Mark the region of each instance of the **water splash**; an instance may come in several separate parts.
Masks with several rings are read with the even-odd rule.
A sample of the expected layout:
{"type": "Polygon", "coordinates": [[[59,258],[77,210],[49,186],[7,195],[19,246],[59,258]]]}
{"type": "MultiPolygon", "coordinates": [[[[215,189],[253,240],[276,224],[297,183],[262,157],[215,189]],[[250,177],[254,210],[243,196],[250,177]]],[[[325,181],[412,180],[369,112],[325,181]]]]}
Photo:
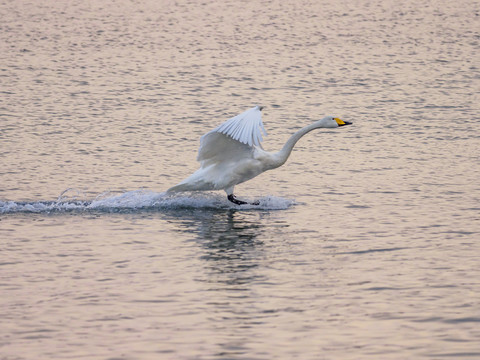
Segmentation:
{"type": "Polygon", "coordinates": [[[118,212],[155,211],[182,209],[227,209],[250,210],[279,210],[286,209],[295,204],[294,200],[273,196],[269,196],[247,200],[251,202],[258,201],[260,205],[235,205],[219,194],[207,193],[177,193],[173,194],[159,193],[142,189],[116,194],[109,191],[102,192],[92,200],[88,200],[86,194],[78,190],[70,188],[62,192],[56,201],[17,202],[13,201],[0,201],[0,214],[25,213],[86,212],[90,211],[103,212],[118,212]]]}

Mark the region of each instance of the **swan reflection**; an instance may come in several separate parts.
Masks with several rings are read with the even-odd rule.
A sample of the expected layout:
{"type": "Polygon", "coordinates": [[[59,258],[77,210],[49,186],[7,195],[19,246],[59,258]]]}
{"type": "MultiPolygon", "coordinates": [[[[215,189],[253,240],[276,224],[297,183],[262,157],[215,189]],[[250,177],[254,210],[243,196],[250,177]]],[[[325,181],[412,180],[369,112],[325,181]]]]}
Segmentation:
{"type": "Polygon", "coordinates": [[[199,246],[198,257],[201,261],[195,281],[201,285],[205,302],[208,306],[203,310],[214,325],[216,345],[221,358],[235,358],[240,354],[249,353],[255,338],[254,330],[260,324],[276,314],[264,303],[259,303],[258,291],[263,292],[270,287],[269,265],[264,262],[268,261],[269,240],[288,223],[284,222],[280,223],[274,219],[275,215],[267,211],[250,211],[203,209],[194,209],[169,214],[175,218],[178,231],[193,235],[192,241],[199,246]]]}
{"type": "Polygon", "coordinates": [[[208,279],[208,282],[228,284],[243,284],[253,280],[256,276],[246,276],[250,269],[257,267],[259,262],[263,257],[263,248],[264,242],[260,239],[265,230],[265,226],[261,220],[261,214],[257,212],[241,212],[234,210],[221,211],[213,210],[197,210],[174,214],[180,220],[179,230],[195,234],[195,240],[203,250],[200,258],[206,260],[210,275],[216,280],[208,279]]]}

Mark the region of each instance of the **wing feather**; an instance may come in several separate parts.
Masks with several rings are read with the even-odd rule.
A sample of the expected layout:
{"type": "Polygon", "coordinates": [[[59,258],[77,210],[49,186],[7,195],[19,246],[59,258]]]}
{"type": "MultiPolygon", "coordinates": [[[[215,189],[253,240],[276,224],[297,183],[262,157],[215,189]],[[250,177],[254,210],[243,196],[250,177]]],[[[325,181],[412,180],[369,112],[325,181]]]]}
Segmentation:
{"type": "Polygon", "coordinates": [[[260,146],[263,139],[261,133],[267,134],[263,125],[261,117],[261,107],[256,106],[228,120],[210,132],[216,132],[224,134],[244,144],[260,146]]]}
{"type": "Polygon", "coordinates": [[[261,107],[257,106],[228,120],[216,128],[201,137],[199,150],[197,160],[202,163],[202,167],[214,163],[218,164],[226,162],[235,161],[252,156],[253,150],[253,145],[259,146],[261,149],[262,131],[266,136],[266,132],[263,126],[261,118],[261,107]]]}
{"type": "Polygon", "coordinates": [[[241,129],[240,137],[241,139],[245,139],[246,143],[250,146],[252,146],[253,143],[252,138],[254,130],[253,127],[253,123],[251,122],[246,122],[244,125],[242,131],[241,129]]]}
{"type": "Polygon", "coordinates": [[[253,148],[247,145],[233,139],[232,138],[221,133],[211,132],[202,136],[197,161],[201,162],[202,167],[208,166],[210,164],[219,164],[229,162],[235,163],[239,160],[246,158],[251,157],[254,150],[253,148]]]}

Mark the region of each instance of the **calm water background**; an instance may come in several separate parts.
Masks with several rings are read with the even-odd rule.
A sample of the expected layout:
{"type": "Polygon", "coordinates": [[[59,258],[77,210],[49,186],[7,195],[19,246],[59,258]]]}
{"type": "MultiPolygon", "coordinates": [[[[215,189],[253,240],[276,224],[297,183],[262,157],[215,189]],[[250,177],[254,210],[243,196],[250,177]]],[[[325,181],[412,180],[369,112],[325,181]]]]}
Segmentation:
{"type": "Polygon", "coordinates": [[[0,359],[445,359],[480,358],[480,153],[479,149],[480,99],[480,3],[466,0],[450,1],[166,1],[15,1],[0,2],[0,359]],[[268,150],[278,149],[293,131],[329,114],[354,123],[352,127],[314,132],[301,140],[285,166],[235,188],[239,198],[260,199],[260,208],[239,208],[228,203],[222,192],[168,197],[162,192],[195,170],[199,136],[225,120],[257,104],[265,105],[264,122],[269,134],[263,146],[268,150]]]}

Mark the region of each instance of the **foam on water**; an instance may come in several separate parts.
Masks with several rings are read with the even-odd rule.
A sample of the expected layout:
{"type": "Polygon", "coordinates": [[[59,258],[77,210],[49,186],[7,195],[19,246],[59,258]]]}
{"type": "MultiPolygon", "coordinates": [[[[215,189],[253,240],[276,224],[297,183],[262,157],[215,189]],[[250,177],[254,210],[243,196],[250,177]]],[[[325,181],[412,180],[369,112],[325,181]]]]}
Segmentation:
{"type": "Polygon", "coordinates": [[[250,210],[254,209],[265,210],[281,210],[292,206],[295,202],[290,199],[272,196],[250,199],[248,201],[258,201],[260,205],[234,205],[223,196],[212,193],[183,193],[169,194],[140,189],[118,194],[107,192],[101,193],[92,200],[79,200],[79,198],[86,198],[84,194],[74,189],[66,189],[56,201],[17,202],[13,201],[0,201],[0,214],[17,213],[43,213],[85,211],[118,212],[132,212],[144,210],[166,210],[195,208],[218,209],[233,209],[250,210]]]}

